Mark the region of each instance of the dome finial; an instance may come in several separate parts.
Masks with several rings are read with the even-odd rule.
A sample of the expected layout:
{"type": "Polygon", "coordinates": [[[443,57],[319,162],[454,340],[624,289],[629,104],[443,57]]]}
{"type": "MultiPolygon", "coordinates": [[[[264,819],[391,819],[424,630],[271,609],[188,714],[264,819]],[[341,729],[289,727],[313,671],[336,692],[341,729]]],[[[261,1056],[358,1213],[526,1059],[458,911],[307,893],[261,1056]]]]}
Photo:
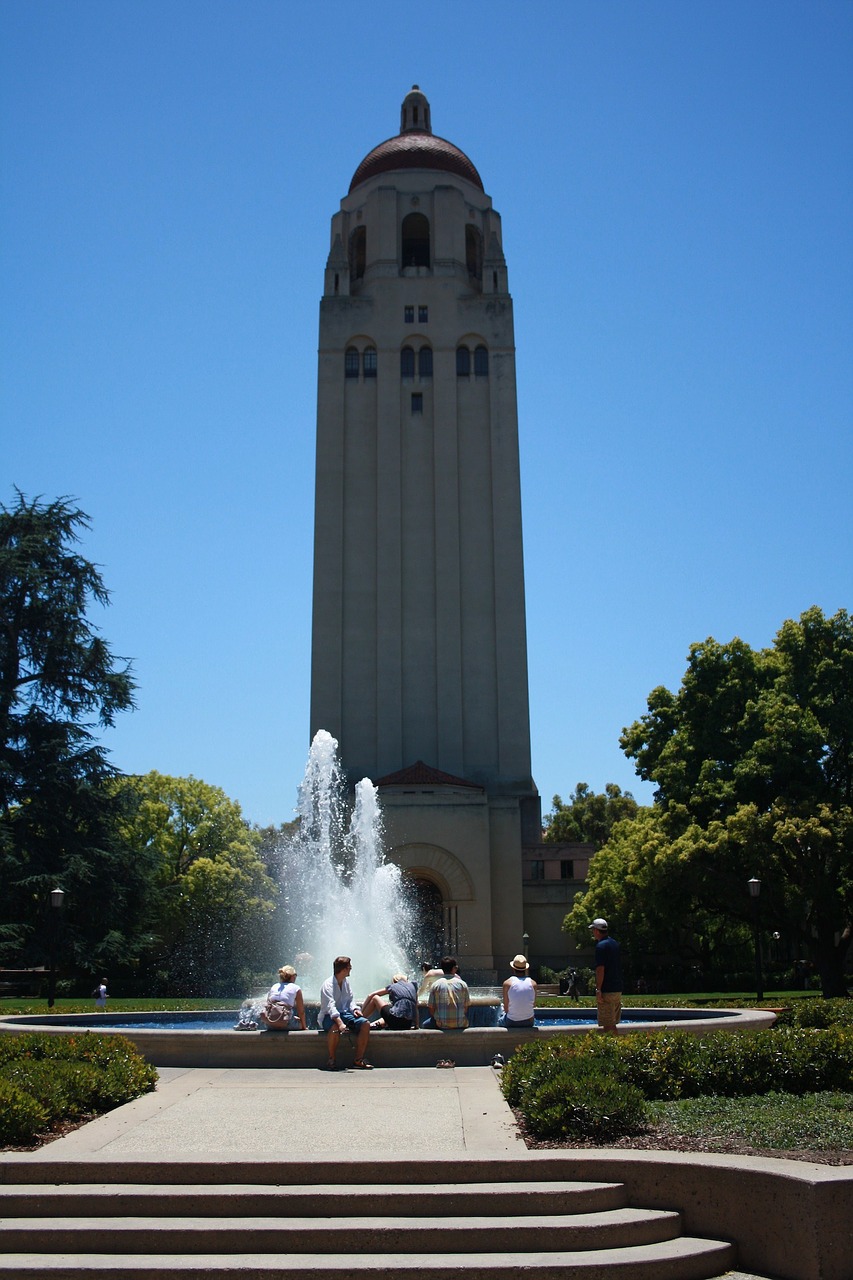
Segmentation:
{"type": "Polygon", "coordinates": [[[402,104],[400,133],[415,132],[431,134],[430,105],[416,83],[405,97],[402,104]]]}

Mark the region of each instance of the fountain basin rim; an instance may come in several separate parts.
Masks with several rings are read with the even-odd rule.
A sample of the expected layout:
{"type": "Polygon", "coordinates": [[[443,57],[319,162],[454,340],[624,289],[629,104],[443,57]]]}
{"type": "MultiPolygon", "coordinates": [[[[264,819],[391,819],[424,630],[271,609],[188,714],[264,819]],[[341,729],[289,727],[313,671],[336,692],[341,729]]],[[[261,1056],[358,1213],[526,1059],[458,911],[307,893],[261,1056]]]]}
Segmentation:
{"type": "MultiPolygon", "coordinates": [[[[325,1061],[325,1034],[318,1031],[279,1033],[238,1032],[232,1029],[174,1030],[99,1025],[99,1015],[65,1015],[11,1015],[0,1019],[0,1034],[19,1035],[34,1031],[61,1036],[87,1031],[106,1035],[122,1035],[132,1041],[145,1059],[157,1067],[275,1068],[318,1069],[325,1061]]],[[[589,1035],[596,1024],[582,1025],[511,1030],[501,1027],[471,1027],[454,1033],[422,1028],[403,1032],[383,1031],[370,1035],[369,1057],[376,1067],[436,1066],[437,1060],[451,1058],[459,1067],[489,1065],[497,1052],[507,1057],[527,1042],[563,1035],[589,1035]]],[[[772,1012],[761,1010],[728,1010],[729,1017],[650,1021],[621,1025],[617,1034],[642,1034],[655,1031],[680,1029],[699,1035],[725,1029],[736,1034],[771,1027],[777,1018],[772,1012]]],[[[354,1051],[348,1035],[344,1035],[339,1052],[339,1061],[345,1068],[351,1061],[354,1051]]]]}

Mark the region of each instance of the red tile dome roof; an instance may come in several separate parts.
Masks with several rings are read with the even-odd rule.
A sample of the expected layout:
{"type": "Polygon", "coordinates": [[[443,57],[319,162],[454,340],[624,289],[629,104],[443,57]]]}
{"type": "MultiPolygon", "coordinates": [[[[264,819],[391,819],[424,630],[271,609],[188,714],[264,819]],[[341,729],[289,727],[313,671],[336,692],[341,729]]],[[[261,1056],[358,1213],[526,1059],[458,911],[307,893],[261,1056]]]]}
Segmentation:
{"type": "Polygon", "coordinates": [[[425,169],[451,173],[463,178],[484,190],[480,176],[470,159],[452,143],[431,133],[409,130],[383,142],[373,149],[361,162],[354,174],[349,189],[350,193],[360,184],[381,173],[404,169],[425,169]]]}

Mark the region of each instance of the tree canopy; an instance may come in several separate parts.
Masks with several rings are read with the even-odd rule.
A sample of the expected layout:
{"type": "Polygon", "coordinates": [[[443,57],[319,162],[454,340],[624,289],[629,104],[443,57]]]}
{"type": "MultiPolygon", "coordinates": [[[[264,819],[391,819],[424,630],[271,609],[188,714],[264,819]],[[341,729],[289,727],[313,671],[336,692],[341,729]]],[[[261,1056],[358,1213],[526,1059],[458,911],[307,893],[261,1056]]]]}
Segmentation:
{"type": "Polygon", "coordinates": [[[220,789],[193,777],[175,778],[153,771],[143,776],[118,779],[113,785],[121,803],[120,838],[126,849],[152,869],[153,944],[148,957],[152,984],[210,994],[234,994],[249,980],[250,971],[269,967],[269,942],[265,930],[277,902],[277,890],[260,856],[261,832],[247,824],[238,805],[220,789]]]}
{"type": "Polygon", "coordinates": [[[814,958],[825,995],[844,993],[844,962],[853,932],[853,628],[844,609],[828,619],[817,607],[782,625],[771,648],[756,651],[738,638],[723,645],[712,638],[691,647],[687,670],[677,694],[660,686],[648,697],[648,713],[624,731],[620,745],[636,761],[638,776],[657,785],[653,810],[615,826],[607,844],[591,863],[589,892],[577,900],[565,923],[570,932],[585,933],[590,909],[607,910],[647,944],[664,930],[669,944],[696,952],[713,948],[715,937],[736,921],[749,922],[751,906],[745,885],[754,874],[762,881],[760,910],[765,923],[814,958]]]}
{"type": "Polygon", "coordinates": [[[0,866],[4,887],[0,917],[0,949],[5,960],[39,964],[46,955],[50,890],[58,884],[66,890],[69,922],[67,945],[79,962],[100,966],[130,945],[129,935],[110,926],[117,913],[127,920],[137,887],[134,869],[126,865],[114,839],[112,803],[103,785],[114,772],[93,730],[112,724],[117,713],[133,708],[134,685],[128,661],[114,657],[89,615],[94,606],[106,606],[109,596],[98,569],[75,551],[82,531],[90,527],[87,515],[64,498],[49,502],[29,500],[16,489],[16,502],[0,509],[0,866]]]}
{"type": "Polygon", "coordinates": [[[636,816],[639,806],[630,792],[623,793],[618,785],[611,783],[606,784],[604,793],[594,793],[587,783],[579,782],[566,805],[559,794],[553,797],[552,811],[545,819],[545,841],[552,843],[565,841],[591,843],[598,849],[606,843],[615,824],[624,819],[636,816]]]}

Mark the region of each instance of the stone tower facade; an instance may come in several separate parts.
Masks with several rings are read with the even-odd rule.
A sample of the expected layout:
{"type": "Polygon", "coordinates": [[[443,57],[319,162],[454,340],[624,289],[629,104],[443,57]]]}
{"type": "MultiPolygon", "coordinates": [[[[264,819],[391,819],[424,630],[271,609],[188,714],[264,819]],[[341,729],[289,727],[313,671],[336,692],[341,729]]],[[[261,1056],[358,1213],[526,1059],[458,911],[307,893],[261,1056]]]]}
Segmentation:
{"type": "Polygon", "coordinates": [[[531,772],[513,316],[498,216],[472,162],[459,148],[432,133],[430,104],[416,86],[402,104],[400,133],[375,147],[360,163],[333,222],[320,314],[311,708],[312,734],[323,727],[336,736],[350,781],[369,775],[380,786],[391,856],[420,883],[425,909],[435,920],[435,950],[458,950],[469,971],[499,967],[522,946],[522,845],[538,842],[540,807],[531,772]]]}

